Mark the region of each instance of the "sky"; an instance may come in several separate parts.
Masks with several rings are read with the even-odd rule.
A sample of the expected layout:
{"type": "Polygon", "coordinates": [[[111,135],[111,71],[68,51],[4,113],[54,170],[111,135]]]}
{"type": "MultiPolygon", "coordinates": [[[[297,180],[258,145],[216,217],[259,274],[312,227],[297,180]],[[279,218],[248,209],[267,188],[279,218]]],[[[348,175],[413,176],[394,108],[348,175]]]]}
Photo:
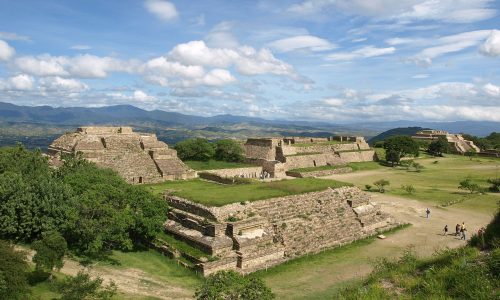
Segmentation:
{"type": "Polygon", "coordinates": [[[129,104],[148,110],[158,109],[205,116],[228,114],[278,119],[321,121],[336,123],[407,120],[421,121],[500,120],[500,0],[255,0],[119,0],[109,1],[91,0],[81,1],[71,0],[17,1],[0,0],[0,101],[23,105],[77,106],[92,107],[123,104],[129,104]]]}

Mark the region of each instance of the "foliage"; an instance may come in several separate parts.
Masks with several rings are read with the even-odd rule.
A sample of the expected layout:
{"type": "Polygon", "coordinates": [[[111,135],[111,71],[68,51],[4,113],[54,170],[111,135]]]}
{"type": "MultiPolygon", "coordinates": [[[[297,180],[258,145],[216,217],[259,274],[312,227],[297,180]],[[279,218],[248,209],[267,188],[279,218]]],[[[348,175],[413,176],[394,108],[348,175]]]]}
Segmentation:
{"type": "Polygon", "coordinates": [[[92,279],[88,273],[84,273],[83,271],[79,271],[77,275],[73,277],[68,278],[59,284],[58,288],[62,296],[60,300],[73,300],[77,299],[82,300],[107,300],[112,298],[116,293],[116,285],[112,282],[106,286],[102,286],[103,280],[99,277],[92,279]]]}
{"type": "Polygon", "coordinates": [[[143,240],[152,240],[160,230],[166,214],[166,203],[159,197],[152,194],[143,187],[129,185],[112,170],[97,168],[94,164],[84,160],[80,157],[63,156],[64,165],[57,170],[52,170],[45,159],[39,151],[28,151],[19,146],[14,148],[0,148],[0,237],[31,242],[41,238],[42,233],[57,231],[67,240],[69,248],[86,255],[95,255],[111,249],[132,249],[133,245],[143,240]]]}
{"type": "Polygon", "coordinates": [[[215,153],[214,158],[217,160],[231,162],[242,162],[244,159],[244,155],[242,146],[236,141],[229,139],[224,139],[222,140],[218,140],[215,145],[215,153]]]}
{"type": "Polygon", "coordinates": [[[380,179],[380,180],[374,182],[373,184],[378,187],[379,191],[379,192],[384,193],[385,191],[385,186],[391,185],[389,181],[384,179],[380,179]]]}
{"type": "Polygon", "coordinates": [[[251,300],[263,300],[274,299],[274,295],[261,279],[250,277],[245,277],[233,271],[220,271],[211,275],[210,275],[202,285],[195,291],[195,298],[201,300],[223,299],[232,300],[240,299],[251,300]]]}
{"type": "Polygon", "coordinates": [[[492,185],[489,187],[489,189],[491,192],[496,192],[496,193],[500,192],[500,178],[491,178],[486,181],[492,185]]]}
{"type": "Polygon", "coordinates": [[[480,189],[478,184],[472,182],[470,178],[466,178],[459,183],[459,189],[468,190],[471,194],[475,192],[478,192],[479,190],[480,189]]]}
{"type": "Polygon", "coordinates": [[[66,253],[67,249],[67,244],[65,239],[57,232],[49,232],[44,234],[41,240],[36,241],[32,244],[32,248],[36,251],[36,253],[33,258],[33,261],[36,265],[36,269],[40,271],[51,271],[55,268],[60,269],[64,266],[63,258],[66,253]]]}
{"type": "Polygon", "coordinates": [[[178,157],[182,160],[186,160],[207,161],[214,157],[215,151],[214,145],[206,139],[200,138],[195,138],[191,139],[188,139],[177,143],[174,148],[177,152],[178,157]]]}
{"type": "Polygon", "coordinates": [[[366,190],[369,191],[371,190],[372,186],[368,184],[366,184],[365,187],[366,190]]]}
{"type": "Polygon", "coordinates": [[[498,132],[492,132],[487,136],[483,138],[467,134],[463,134],[464,139],[472,141],[477,146],[482,150],[484,151],[485,150],[500,149],[500,133],[498,132]]]}
{"type": "Polygon", "coordinates": [[[402,185],[402,188],[406,193],[410,194],[410,195],[415,193],[416,191],[415,187],[413,185],[409,184],[407,185],[402,185]]]}
{"type": "Polygon", "coordinates": [[[383,148],[384,146],[384,141],[375,141],[377,142],[373,143],[373,147],[376,148],[383,148]]]}
{"type": "Polygon", "coordinates": [[[394,151],[398,153],[400,158],[409,156],[418,157],[419,155],[419,147],[418,143],[409,136],[395,136],[385,139],[384,148],[387,152],[394,151]]]}
{"type": "Polygon", "coordinates": [[[417,162],[413,162],[411,165],[415,170],[416,172],[420,172],[424,167],[423,165],[417,162]]]}
{"type": "Polygon", "coordinates": [[[398,151],[394,150],[388,150],[386,153],[386,161],[390,162],[392,167],[394,167],[394,164],[398,164],[400,161],[400,154],[398,151]]]}
{"type": "Polygon", "coordinates": [[[445,137],[439,137],[438,139],[430,143],[427,149],[429,153],[435,156],[442,156],[444,152],[445,153],[447,153],[450,151],[450,147],[445,137]]]}
{"type": "Polygon", "coordinates": [[[476,151],[473,149],[469,149],[471,150],[467,150],[464,154],[465,156],[469,157],[469,158],[471,161],[473,157],[477,155],[476,151]]]}
{"type": "Polygon", "coordinates": [[[29,269],[28,263],[25,261],[26,253],[15,250],[12,244],[5,241],[0,240],[0,299],[26,299],[29,290],[27,273],[29,269]]]}

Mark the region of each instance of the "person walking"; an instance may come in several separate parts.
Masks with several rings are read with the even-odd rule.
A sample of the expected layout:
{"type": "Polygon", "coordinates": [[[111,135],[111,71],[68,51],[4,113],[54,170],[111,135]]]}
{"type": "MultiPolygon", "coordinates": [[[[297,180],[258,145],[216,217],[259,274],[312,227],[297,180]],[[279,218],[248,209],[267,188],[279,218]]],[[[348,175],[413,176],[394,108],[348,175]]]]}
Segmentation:
{"type": "Polygon", "coordinates": [[[462,240],[466,240],[466,231],[467,231],[464,221],[461,226],[461,230],[460,228],[461,234],[461,240],[464,239],[462,240]]]}
{"type": "Polygon", "coordinates": [[[460,230],[461,228],[460,224],[457,223],[456,226],[456,231],[455,236],[459,236],[460,232],[462,231],[460,230]]]}
{"type": "Polygon", "coordinates": [[[446,236],[448,232],[448,225],[445,225],[444,230],[444,236],[446,236]]]}
{"type": "Polygon", "coordinates": [[[428,219],[430,214],[430,210],[428,207],[426,210],[426,216],[428,219]]]}

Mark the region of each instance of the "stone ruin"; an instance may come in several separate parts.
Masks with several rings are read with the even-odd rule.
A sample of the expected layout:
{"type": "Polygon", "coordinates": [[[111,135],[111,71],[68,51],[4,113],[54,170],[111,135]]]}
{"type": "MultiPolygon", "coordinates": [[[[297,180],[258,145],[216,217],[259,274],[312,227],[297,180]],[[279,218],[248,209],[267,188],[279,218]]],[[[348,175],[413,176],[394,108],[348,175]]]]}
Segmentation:
{"type": "Polygon", "coordinates": [[[481,151],[472,141],[465,140],[461,134],[451,134],[446,131],[440,130],[423,130],[417,132],[412,138],[416,140],[423,140],[431,142],[437,140],[441,137],[445,138],[449,144],[452,152],[460,154],[463,154],[467,152],[472,150],[478,153],[481,151]]]}
{"type": "Polygon", "coordinates": [[[272,177],[284,177],[287,171],[295,169],[324,166],[328,165],[335,166],[342,166],[352,162],[357,162],[374,161],[376,157],[375,151],[370,147],[363,137],[355,137],[334,136],[326,138],[292,137],[278,138],[254,138],[248,139],[244,146],[245,154],[247,162],[255,164],[261,165],[264,171],[270,173],[272,177]]]}
{"type": "Polygon", "coordinates": [[[177,152],[169,148],[167,144],[158,140],[155,134],[133,132],[132,127],[79,127],[76,132],[64,134],[53,142],[48,148],[48,152],[56,162],[61,153],[81,153],[84,158],[95,163],[100,167],[113,169],[128,182],[137,184],[146,183],[155,183],[167,180],[187,179],[196,177],[196,172],[185,165],[177,156],[177,152]]]}
{"type": "Polygon", "coordinates": [[[339,188],[256,201],[229,204],[221,207],[209,207],[166,193],[165,198],[170,205],[169,217],[165,225],[166,232],[203,251],[207,256],[195,261],[195,268],[205,276],[220,270],[234,270],[243,274],[266,268],[306,254],[313,254],[332,247],[340,246],[353,241],[377,234],[398,225],[390,216],[382,212],[376,203],[371,202],[368,194],[355,187],[342,187],[339,188]]]}

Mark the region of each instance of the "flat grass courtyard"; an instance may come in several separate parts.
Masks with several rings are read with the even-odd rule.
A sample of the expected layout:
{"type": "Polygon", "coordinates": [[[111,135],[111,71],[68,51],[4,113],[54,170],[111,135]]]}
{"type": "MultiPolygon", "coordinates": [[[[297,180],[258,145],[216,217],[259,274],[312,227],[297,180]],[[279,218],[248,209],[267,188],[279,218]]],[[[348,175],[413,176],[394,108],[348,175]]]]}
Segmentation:
{"type": "Polygon", "coordinates": [[[351,184],[330,179],[306,178],[286,180],[267,182],[261,182],[257,181],[247,184],[224,185],[198,179],[183,181],[166,182],[146,186],[156,193],[163,193],[166,189],[172,190],[174,195],[188,199],[195,202],[210,206],[221,206],[232,203],[247,201],[253,201],[271,198],[324,190],[329,187],[334,188],[350,185],[351,184]]]}

